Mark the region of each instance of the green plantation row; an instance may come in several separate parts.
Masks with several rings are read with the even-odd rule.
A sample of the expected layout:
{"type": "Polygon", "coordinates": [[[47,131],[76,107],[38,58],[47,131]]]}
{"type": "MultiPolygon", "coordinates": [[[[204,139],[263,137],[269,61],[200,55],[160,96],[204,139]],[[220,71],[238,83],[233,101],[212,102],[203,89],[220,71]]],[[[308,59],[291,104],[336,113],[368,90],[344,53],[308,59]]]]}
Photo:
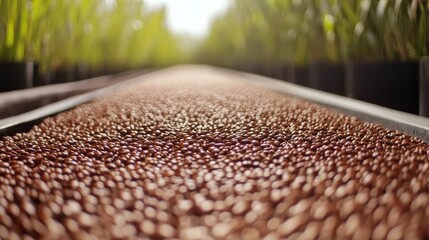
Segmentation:
{"type": "MultiPolygon", "coordinates": [[[[271,0],[267,1],[251,0],[233,0],[230,9],[213,23],[210,33],[201,43],[194,46],[192,60],[230,67],[254,66],[263,64],[272,66],[288,63],[302,65],[316,61],[340,62],[355,61],[372,61],[376,60],[403,61],[416,59],[429,53],[429,2],[425,0],[271,0]]],[[[94,0],[0,0],[0,62],[34,61],[40,64],[41,72],[67,66],[83,65],[93,68],[107,67],[122,68],[134,68],[148,66],[160,66],[189,60],[179,45],[183,42],[168,30],[165,23],[165,13],[163,9],[151,11],[145,8],[144,1],[124,0],[98,1],[94,0]]]]}
{"type": "Polygon", "coordinates": [[[90,68],[138,68],[147,65],[164,65],[177,62],[181,56],[178,51],[176,38],[169,31],[165,23],[165,9],[150,11],[146,9],[143,1],[129,1],[67,0],[0,0],[0,62],[14,62],[33,61],[39,64],[40,69],[43,73],[49,69],[65,68],[78,65],[90,68]]]}
{"type": "Polygon", "coordinates": [[[355,61],[401,61],[414,60],[429,53],[429,4],[427,0],[272,0],[268,1],[250,0],[236,0],[233,5],[226,14],[215,21],[201,53],[203,59],[211,63],[237,68],[237,64],[253,65],[268,64],[291,63],[302,65],[316,61],[340,62],[355,61]],[[228,58],[224,59],[223,52],[228,52],[228,58]]]}

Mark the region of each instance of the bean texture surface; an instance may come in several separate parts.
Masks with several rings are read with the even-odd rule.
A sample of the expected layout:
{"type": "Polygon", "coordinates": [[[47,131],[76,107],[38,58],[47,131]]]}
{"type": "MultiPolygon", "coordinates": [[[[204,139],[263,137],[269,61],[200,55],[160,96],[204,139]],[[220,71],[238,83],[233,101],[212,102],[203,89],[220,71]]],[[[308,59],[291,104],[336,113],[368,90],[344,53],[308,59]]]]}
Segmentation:
{"type": "Polygon", "coordinates": [[[358,239],[416,239],[429,238],[429,146],[420,140],[398,131],[388,129],[337,113],[321,106],[248,84],[243,81],[232,81],[227,78],[186,73],[168,77],[160,77],[140,83],[96,101],[46,119],[28,132],[4,137],[0,140],[0,239],[100,239],[149,239],[173,238],[186,239],[330,239],[335,238],[358,239]]]}

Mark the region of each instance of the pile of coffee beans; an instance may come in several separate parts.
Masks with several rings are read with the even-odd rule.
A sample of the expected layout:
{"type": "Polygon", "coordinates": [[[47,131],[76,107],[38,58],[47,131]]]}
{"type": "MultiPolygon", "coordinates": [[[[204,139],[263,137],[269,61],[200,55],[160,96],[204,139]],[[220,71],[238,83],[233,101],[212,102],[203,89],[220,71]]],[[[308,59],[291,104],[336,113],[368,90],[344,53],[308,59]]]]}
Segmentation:
{"type": "Polygon", "coordinates": [[[149,239],[171,238],[188,239],[329,239],[338,238],[361,239],[420,239],[429,237],[429,144],[398,131],[388,129],[337,113],[329,109],[272,91],[252,86],[244,82],[194,76],[187,79],[173,77],[164,81],[147,81],[96,101],[46,119],[28,132],[4,137],[0,140],[0,239],[58,239],[62,238],[87,239],[149,239]]]}

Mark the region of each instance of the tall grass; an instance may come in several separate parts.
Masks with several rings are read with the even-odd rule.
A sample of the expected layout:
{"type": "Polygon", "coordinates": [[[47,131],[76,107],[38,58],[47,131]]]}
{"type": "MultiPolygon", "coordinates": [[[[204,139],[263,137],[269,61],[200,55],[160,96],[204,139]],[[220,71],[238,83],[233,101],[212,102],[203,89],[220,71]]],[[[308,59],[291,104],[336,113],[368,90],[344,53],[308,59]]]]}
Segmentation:
{"type": "Polygon", "coordinates": [[[227,65],[233,65],[237,62],[249,61],[261,64],[271,63],[282,64],[291,62],[300,65],[316,61],[341,62],[356,61],[404,61],[417,59],[422,56],[429,54],[429,4],[427,0],[291,0],[249,1],[235,0],[233,5],[225,15],[216,21],[209,36],[200,52],[210,53],[207,59],[212,62],[221,64],[227,61],[227,65]],[[224,52],[233,53],[226,59],[222,57],[224,52]]]}
{"type": "Polygon", "coordinates": [[[149,11],[145,6],[143,0],[113,0],[109,1],[101,0],[0,0],[0,62],[32,60],[39,62],[43,71],[56,68],[73,66],[79,64],[86,65],[92,68],[106,67],[127,69],[152,65],[164,65],[169,64],[177,60],[179,53],[179,48],[175,37],[168,29],[165,23],[165,10],[149,11]]]}
{"type": "Polygon", "coordinates": [[[0,61],[22,61],[27,58],[31,58],[30,54],[27,50],[30,43],[29,37],[31,33],[32,7],[31,1],[27,0],[14,0],[16,1],[0,0],[0,61]]]}
{"type": "MultiPolygon", "coordinates": [[[[279,65],[287,63],[294,63],[300,65],[315,61],[327,61],[332,62],[388,60],[388,61],[416,59],[429,53],[429,4],[426,0],[234,0],[231,8],[214,22],[208,37],[201,43],[196,55],[197,60],[230,67],[241,65],[279,65]]],[[[42,71],[66,66],[85,65],[91,68],[135,68],[144,66],[165,65],[182,61],[184,56],[179,46],[181,40],[169,31],[165,23],[165,9],[149,11],[142,0],[0,0],[0,62],[33,60],[40,63],[42,71]]]]}

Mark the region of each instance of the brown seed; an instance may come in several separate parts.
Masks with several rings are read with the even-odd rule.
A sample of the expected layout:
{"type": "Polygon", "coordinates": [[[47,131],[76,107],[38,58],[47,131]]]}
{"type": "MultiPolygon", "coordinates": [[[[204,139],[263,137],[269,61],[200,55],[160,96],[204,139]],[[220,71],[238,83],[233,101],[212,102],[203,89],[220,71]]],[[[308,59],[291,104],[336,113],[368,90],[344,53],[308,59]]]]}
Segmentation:
{"type": "Polygon", "coordinates": [[[235,203],[232,209],[232,213],[237,215],[241,215],[245,213],[249,208],[249,206],[247,202],[243,201],[238,201],[240,202],[235,203]]]}
{"type": "Polygon", "coordinates": [[[81,239],[185,238],[204,239],[216,238],[233,239],[279,239],[287,237],[301,239],[324,239],[347,238],[355,239],[384,238],[426,239],[428,225],[429,184],[429,145],[416,138],[341,114],[321,106],[240,81],[230,81],[227,76],[218,77],[202,72],[181,77],[160,75],[159,81],[145,81],[106,97],[45,119],[27,132],[0,138],[0,238],[26,238],[57,239],[71,237],[81,239]]]}
{"type": "Polygon", "coordinates": [[[267,228],[272,231],[276,230],[280,225],[281,224],[281,220],[278,218],[271,218],[267,223],[267,228]]]}
{"type": "Polygon", "coordinates": [[[232,229],[233,228],[232,224],[224,223],[218,223],[213,227],[212,232],[213,236],[217,238],[222,238],[228,235],[232,229]]]}
{"type": "Polygon", "coordinates": [[[198,239],[207,239],[209,238],[208,234],[208,230],[206,227],[200,226],[202,227],[191,227],[181,230],[180,234],[180,238],[183,239],[197,240],[198,239]]]}
{"type": "Polygon", "coordinates": [[[253,228],[247,228],[243,230],[241,236],[243,239],[247,239],[252,240],[261,239],[260,233],[257,229],[253,228]]]}
{"type": "Polygon", "coordinates": [[[73,200],[69,200],[63,207],[63,211],[65,215],[70,215],[78,213],[81,211],[81,205],[77,202],[73,200]]]}
{"type": "Polygon", "coordinates": [[[303,225],[304,225],[307,217],[303,214],[300,214],[291,218],[290,218],[284,222],[279,226],[278,231],[282,236],[287,236],[303,225]]]}
{"type": "Polygon", "coordinates": [[[165,223],[161,223],[158,225],[158,229],[157,231],[160,236],[164,238],[172,238],[175,234],[175,229],[170,225],[165,223]]]}
{"type": "Polygon", "coordinates": [[[140,224],[140,230],[144,233],[150,236],[154,235],[156,231],[156,226],[152,221],[148,220],[143,220],[140,224]]]}

